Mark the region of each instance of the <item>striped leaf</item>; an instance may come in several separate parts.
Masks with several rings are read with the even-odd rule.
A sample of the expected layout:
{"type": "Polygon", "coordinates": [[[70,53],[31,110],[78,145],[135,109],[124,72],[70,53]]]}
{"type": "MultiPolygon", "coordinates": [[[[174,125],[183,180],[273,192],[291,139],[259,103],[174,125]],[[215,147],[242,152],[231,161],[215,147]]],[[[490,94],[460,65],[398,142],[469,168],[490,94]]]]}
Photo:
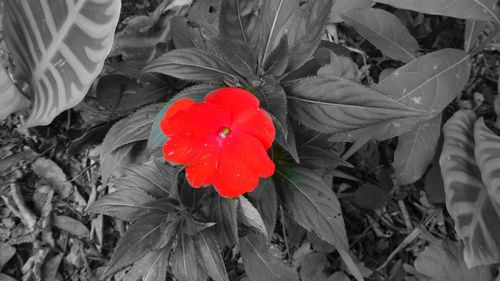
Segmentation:
{"type": "Polygon", "coordinates": [[[82,100],[94,80],[100,72],[113,43],[114,32],[118,21],[121,4],[121,0],[17,0],[4,2],[4,34],[8,50],[25,78],[29,80],[33,95],[33,103],[31,115],[27,120],[25,126],[47,125],[61,112],[74,106],[82,100]]]}
{"type": "Polygon", "coordinates": [[[476,119],[474,112],[470,111],[459,111],[446,123],[443,129],[444,135],[444,141],[442,153],[440,159],[440,164],[444,182],[446,197],[446,204],[449,212],[455,222],[455,230],[464,243],[464,258],[468,267],[496,263],[500,261],[500,214],[500,207],[489,195],[481,177],[474,155],[474,123],[476,119]]]}
{"type": "Polygon", "coordinates": [[[5,68],[0,65],[0,120],[7,118],[10,114],[28,107],[29,105],[29,100],[19,91],[10,78],[5,68]]]}
{"type": "Polygon", "coordinates": [[[491,198],[498,204],[500,204],[500,165],[499,167],[500,159],[500,137],[490,130],[486,125],[483,118],[480,118],[475,124],[474,132],[475,148],[475,159],[480,170],[482,179],[488,191],[491,198]]]}

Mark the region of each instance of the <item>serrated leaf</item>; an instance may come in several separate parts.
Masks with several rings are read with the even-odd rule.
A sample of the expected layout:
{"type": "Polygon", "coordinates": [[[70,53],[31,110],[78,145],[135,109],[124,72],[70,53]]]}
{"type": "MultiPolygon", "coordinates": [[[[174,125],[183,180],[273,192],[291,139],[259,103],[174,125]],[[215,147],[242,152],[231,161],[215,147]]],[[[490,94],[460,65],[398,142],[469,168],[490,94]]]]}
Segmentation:
{"type": "Polygon", "coordinates": [[[161,214],[154,214],[142,217],[129,227],[129,228],[125,234],[118,243],[115,249],[112,257],[100,279],[104,279],[110,276],[122,268],[131,264],[143,257],[154,247],[160,236],[160,225],[163,215],[161,214]]]}
{"type": "Polygon", "coordinates": [[[481,179],[481,175],[474,156],[474,125],[476,118],[473,111],[460,110],[448,120],[443,129],[444,141],[442,153],[439,161],[444,181],[447,208],[455,223],[455,230],[465,244],[464,253],[465,263],[469,267],[500,262],[500,241],[494,237],[500,237],[500,206],[490,198],[487,190],[481,179]]]}
{"type": "Polygon", "coordinates": [[[265,225],[266,230],[268,239],[271,239],[276,224],[277,212],[277,198],[274,183],[271,179],[261,179],[257,188],[253,192],[247,193],[248,198],[259,212],[265,225]]]}
{"type": "Polygon", "coordinates": [[[21,93],[13,82],[10,78],[5,68],[2,66],[0,69],[0,120],[4,120],[6,118],[11,114],[21,110],[29,107],[30,103],[28,99],[21,93]]]}
{"type": "Polygon", "coordinates": [[[297,223],[306,229],[314,232],[323,240],[340,249],[347,249],[348,245],[346,232],[339,201],[329,185],[320,177],[313,172],[304,168],[298,167],[288,167],[282,170],[277,170],[277,175],[282,178],[277,190],[283,205],[291,215],[297,223]]]}
{"type": "Polygon", "coordinates": [[[200,84],[202,85],[197,85],[186,88],[180,92],[170,99],[168,103],[164,105],[162,109],[158,112],[154,119],[148,139],[147,149],[151,151],[162,146],[167,140],[167,137],[163,133],[160,128],[160,124],[168,109],[174,102],[182,98],[189,98],[199,102],[203,100],[206,95],[218,87],[214,85],[204,84],[200,84]]]}
{"type": "Polygon", "coordinates": [[[328,20],[329,13],[333,2],[330,0],[320,0],[316,1],[310,1],[305,4],[298,10],[290,21],[290,25],[287,33],[289,45],[291,47],[289,62],[285,73],[290,73],[298,69],[308,61],[312,57],[320,42],[323,31],[328,20]]]}
{"type": "Polygon", "coordinates": [[[256,95],[260,102],[262,107],[269,113],[274,117],[274,123],[276,128],[277,134],[282,134],[286,140],[288,138],[287,109],[287,103],[286,94],[281,86],[277,81],[272,78],[265,77],[261,86],[256,89],[256,95]]]}
{"type": "Polygon", "coordinates": [[[257,64],[257,57],[254,50],[247,43],[243,41],[226,38],[216,38],[210,41],[213,42],[220,53],[220,56],[224,58],[230,68],[232,69],[243,78],[247,80],[258,79],[256,78],[257,64]]]}
{"type": "Polygon", "coordinates": [[[420,57],[401,67],[392,72],[388,77],[376,85],[375,89],[403,103],[419,109],[426,110],[433,116],[441,112],[462,90],[469,79],[471,64],[470,58],[464,51],[456,49],[443,49],[420,57]]]}
{"type": "Polygon", "coordinates": [[[124,171],[123,176],[113,178],[109,181],[109,185],[122,189],[131,189],[140,190],[156,198],[167,197],[176,187],[176,178],[177,170],[168,164],[158,163],[151,161],[144,164],[140,164],[125,168],[124,171]],[[164,167],[158,167],[158,165],[164,165],[164,167]]]}
{"type": "Polygon", "coordinates": [[[187,235],[180,232],[177,239],[177,245],[172,255],[172,269],[173,273],[177,280],[182,281],[199,281],[206,280],[206,275],[198,266],[194,244],[192,238],[187,235]]]}
{"type": "Polygon", "coordinates": [[[490,130],[485,123],[484,118],[480,118],[475,124],[474,129],[475,153],[474,153],[477,164],[481,173],[482,180],[486,187],[490,197],[493,200],[498,204],[500,204],[500,173],[498,169],[498,165],[500,158],[500,137],[490,130]]]}
{"type": "Polygon", "coordinates": [[[418,110],[409,106],[394,100],[374,90],[352,81],[343,78],[324,75],[319,75],[315,77],[296,80],[287,85],[285,89],[288,95],[290,114],[300,122],[312,129],[321,132],[329,133],[354,130],[373,126],[388,123],[398,119],[409,117],[419,117],[427,114],[422,110],[418,110]]]}
{"type": "Polygon", "coordinates": [[[170,249],[161,249],[163,250],[152,251],[135,263],[133,267],[129,271],[125,277],[123,281],[136,281],[140,279],[144,281],[162,281],[166,280],[167,276],[167,272],[169,263],[168,259],[170,255],[170,249]]]}
{"type": "Polygon", "coordinates": [[[209,221],[215,222],[214,230],[219,244],[221,248],[234,245],[238,240],[237,215],[238,201],[233,199],[223,198],[217,195],[210,200],[208,205],[209,206],[209,221]]]}
{"type": "Polygon", "coordinates": [[[338,23],[343,22],[343,18],[342,20],[341,14],[353,9],[358,9],[367,8],[373,6],[373,1],[371,0],[336,0],[331,10],[329,22],[332,23],[338,23]]]}
{"type": "Polygon", "coordinates": [[[216,84],[217,83],[224,83],[227,81],[239,81],[223,60],[201,49],[189,48],[184,49],[175,49],[159,57],[154,60],[144,68],[143,72],[155,72],[165,74],[177,78],[185,80],[203,82],[216,84]]]}
{"type": "Polygon", "coordinates": [[[352,165],[341,158],[337,153],[320,148],[316,146],[309,145],[305,145],[300,147],[299,152],[300,150],[299,158],[301,162],[301,166],[314,170],[319,169],[329,169],[333,170],[340,166],[353,167],[352,165]]]}
{"type": "Polygon", "coordinates": [[[259,281],[263,280],[270,281],[298,281],[299,279],[297,272],[293,269],[283,264],[282,260],[272,256],[269,252],[269,248],[266,242],[262,242],[261,236],[257,234],[251,233],[239,239],[240,241],[240,252],[243,260],[243,264],[247,275],[251,281],[259,281]]]}
{"type": "Polygon", "coordinates": [[[119,218],[126,221],[134,220],[148,212],[148,208],[143,207],[143,205],[156,199],[142,191],[135,189],[123,189],[104,196],[94,203],[88,210],[89,213],[99,213],[119,218]]]}
{"type": "Polygon", "coordinates": [[[266,227],[259,211],[254,207],[250,201],[243,196],[240,196],[238,202],[239,202],[237,210],[237,221],[251,228],[260,233],[267,238],[267,234],[266,227]]]}
{"type": "Polygon", "coordinates": [[[22,0],[4,2],[3,35],[9,52],[19,69],[30,84],[33,94],[32,111],[24,126],[30,127],[40,125],[47,125],[61,112],[76,105],[83,99],[92,83],[101,71],[105,59],[110,51],[116,26],[119,18],[121,1],[117,0],[98,1],[94,0],[70,1],[57,1],[47,0],[39,1],[22,0]]]}
{"type": "Polygon", "coordinates": [[[279,43],[275,49],[271,52],[269,56],[264,63],[264,75],[269,75],[274,77],[278,77],[282,75],[287,67],[290,56],[288,44],[288,40],[286,34],[281,38],[279,43]]]}
{"type": "MultiPolygon", "coordinates": [[[[292,125],[291,124],[287,119],[286,124],[286,131],[285,131],[279,127],[277,128],[279,128],[276,132],[276,134],[275,141],[292,156],[293,160],[297,163],[301,163],[298,155],[296,143],[295,136],[292,125]],[[284,134],[287,133],[287,135],[284,134]]],[[[275,120],[275,124],[279,121],[275,120]]]]}
{"type": "Polygon", "coordinates": [[[469,269],[464,261],[462,252],[463,250],[463,244],[446,240],[442,240],[437,243],[434,243],[426,247],[425,250],[420,253],[414,263],[415,268],[417,272],[425,276],[426,276],[425,281],[468,281],[472,280],[479,281],[491,281],[493,277],[490,268],[485,266],[482,266],[469,269]]]}
{"type": "Polygon", "coordinates": [[[258,40],[261,35],[259,31],[257,16],[258,2],[251,0],[222,0],[219,23],[220,36],[224,37],[231,38],[250,43],[251,46],[255,47],[258,40]]]}
{"type": "Polygon", "coordinates": [[[441,129],[441,113],[431,120],[422,122],[409,132],[399,136],[397,149],[394,153],[394,166],[397,185],[401,185],[412,184],[422,177],[434,156],[440,135],[441,129]]]}
{"type": "Polygon", "coordinates": [[[90,232],[86,226],[81,222],[73,218],[66,216],[60,215],[62,216],[54,216],[52,222],[54,226],[58,228],[76,236],[82,238],[88,237],[90,234],[90,232]]]}
{"type": "Polygon", "coordinates": [[[200,232],[195,236],[193,238],[195,249],[197,254],[200,258],[202,263],[208,274],[214,281],[229,281],[226,270],[216,238],[214,236],[213,232],[209,230],[204,231],[200,232]]]}
{"type": "Polygon", "coordinates": [[[416,58],[416,53],[419,47],[416,40],[398,18],[391,13],[381,9],[376,9],[370,7],[362,9],[353,9],[342,13],[342,16],[346,23],[355,28],[357,32],[365,38],[376,47],[384,54],[393,59],[408,62],[416,58]]]}
{"type": "Polygon", "coordinates": [[[392,6],[401,9],[411,10],[427,14],[448,16],[453,17],[467,19],[471,19],[500,22],[500,21],[494,11],[497,0],[442,0],[438,1],[430,0],[374,0],[374,1],[392,6]]]}
{"type": "Polygon", "coordinates": [[[262,25],[263,43],[264,48],[261,55],[260,60],[262,67],[264,62],[278,43],[281,37],[277,37],[284,31],[282,29],[286,26],[285,24],[299,7],[299,0],[268,0],[263,3],[260,13],[260,20],[262,25]]]}

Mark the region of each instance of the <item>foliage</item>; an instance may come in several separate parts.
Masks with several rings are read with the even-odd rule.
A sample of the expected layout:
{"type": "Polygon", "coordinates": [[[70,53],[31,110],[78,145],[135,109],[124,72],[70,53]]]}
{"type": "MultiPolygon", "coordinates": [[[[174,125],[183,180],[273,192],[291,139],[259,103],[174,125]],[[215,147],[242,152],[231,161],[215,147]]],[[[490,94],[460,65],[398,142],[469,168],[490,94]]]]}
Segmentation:
{"type": "MultiPolygon", "coordinates": [[[[135,15],[119,22],[121,1],[75,1],[4,1],[3,36],[9,56],[0,70],[0,117],[11,123],[13,111],[23,113],[31,103],[31,113],[21,126],[76,124],[80,136],[71,140],[69,151],[81,157],[90,146],[89,168],[70,180],[56,162],[36,155],[29,158],[34,176],[48,187],[37,186],[33,194],[28,195],[36,209],[35,213],[24,203],[17,178],[0,187],[3,202],[24,225],[25,232],[17,242],[42,236],[42,242],[21,272],[7,272],[27,280],[39,276],[42,268],[54,277],[64,254],[57,249],[50,226],[80,242],[71,245],[72,264],[89,244],[98,241],[94,263],[102,266],[97,274],[100,279],[137,280],[291,280],[493,280],[492,265],[500,262],[500,201],[498,161],[500,99],[496,99],[496,111],[492,109],[493,98],[464,105],[478,89],[476,80],[483,74],[475,68],[500,29],[497,1],[491,0],[350,0],[233,0],[163,1],[148,15],[135,15]],[[208,94],[227,87],[244,89],[270,116],[277,134],[268,152],[276,168],[272,177],[261,178],[253,191],[234,198],[221,197],[214,189],[192,184],[192,163],[170,163],[162,150],[165,143],[173,145],[160,127],[174,119],[164,117],[179,100],[187,98],[200,105],[208,94]],[[449,215],[443,213],[429,188],[443,188],[449,215]],[[463,43],[442,42],[445,31],[463,30],[463,43]],[[54,196],[59,200],[69,200],[72,210],[51,206],[54,196]],[[102,247],[113,248],[103,235],[119,240],[110,254],[102,247]],[[103,225],[111,221],[118,232],[104,233],[103,225]],[[90,174],[87,184],[75,184],[82,175],[90,174]],[[389,258],[385,261],[371,258],[378,251],[389,258]],[[389,236],[401,238],[390,250],[389,236]],[[83,197],[77,190],[83,186],[88,187],[83,197]],[[456,235],[445,231],[453,225],[456,235]],[[443,184],[432,180],[442,176],[443,184]],[[412,244],[412,251],[400,251],[412,244]],[[458,237],[459,242],[443,240],[458,237]]],[[[0,270],[16,255],[16,250],[0,238],[0,270]]],[[[12,162],[25,163],[27,153],[1,158],[0,180],[12,162]]],[[[236,178],[232,171],[239,161],[229,161],[216,169],[226,178],[236,178]]],[[[179,125],[175,134],[182,135],[189,124],[179,125]]],[[[239,158],[236,147],[230,155],[239,158]]]]}

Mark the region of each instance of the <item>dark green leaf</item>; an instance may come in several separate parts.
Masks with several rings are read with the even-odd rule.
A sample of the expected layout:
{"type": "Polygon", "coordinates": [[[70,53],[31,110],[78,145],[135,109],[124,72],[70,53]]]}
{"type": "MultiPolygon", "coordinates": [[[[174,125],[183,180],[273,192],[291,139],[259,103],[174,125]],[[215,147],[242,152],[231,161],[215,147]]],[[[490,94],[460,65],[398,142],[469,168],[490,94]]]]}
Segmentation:
{"type": "Polygon", "coordinates": [[[154,117],[161,108],[157,105],[150,105],[139,110],[132,115],[126,118],[121,120],[115,124],[113,126],[107,134],[102,144],[102,148],[100,157],[102,181],[107,184],[114,170],[118,167],[118,163],[125,157],[128,155],[134,144],[140,141],[146,140],[150,132],[154,117]]]}
{"type": "Polygon", "coordinates": [[[309,128],[322,132],[335,132],[350,131],[362,128],[388,123],[401,118],[426,115],[425,111],[416,109],[396,101],[374,90],[352,81],[338,77],[320,75],[316,77],[296,80],[288,85],[285,90],[287,91],[291,115],[309,128]]]}
{"type": "Polygon", "coordinates": [[[360,186],[356,191],[354,198],[356,204],[360,207],[366,209],[373,210],[380,209],[385,206],[389,198],[385,190],[382,189],[378,186],[369,183],[365,183],[360,186]]]}
{"type": "Polygon", "coordinates": [[[257,59],[256,55],[253,49],[247,43],[243,41],[226,38],[216,38],[210,41],[212,41],[220,53],[220,55],[227,62],[228,66],[243,78],[249,80],[256,80],[257,59]]]}
{"type": "Polygon", "coordinates": [[[373,6],[373,4],[372,0],[336,0],[331,10],[331,12],[329,22],[332,23],[338,23],[343,22],[341,15],[343,13],[353,9],[360,9],[369,7],[373,6]]]}
{"type": "Polygon", "coordinates": [[[209,221],[215,222],[216,224],[214,228],[220,247],[232,246],[238,241],[237,214],[238,200],[225,198],[216,195],[210,199],[207,203],[208,208],[209,212],[209,221]]]}
{"type": "Polygon", "coordinates": [[[469,19],[465,21],[465,28],[464,45],[464,49],[467,53],[468,52],[473,49],[473,48],[476,44],[478,41],[481,34],[484,30],[488,24],[488,22],[484,21],[469,19]]]}
{"type": "Polygon", "coordinates": [[[479,281],[491,281],[493,277],[490,268],[486,266],[482,266],[470,268],[465,264],[462,252],[463,250],[463,245],[458,242],[454,242],[446,240],[442,240],[437,243],[434,243],[426,247],[425,250],[420,253],[415,261],[414,265],[417,272],[427,277],[425,281],[468,281],[472,280],[479,281]]]}
{"type": "Polygon", "coordinates": [[[152,251],[135,263],[133,267],[129,271],[125,277],[123,281],[136,281],[139,279],[145,281],[165,281],[167,277],[167,272],[169,263],[168,259],[170,255],[170,249],[161,249],[163,250],[152,251]]]}
{"type": "Polygon", "coordinates": [[[260,32],[257,15],[258,1],[250,0],[222,0],[219,23],[220,36],[224,37],[231,38],[245,42],[248,42],[250,47],[257,47],[256,45],[261,35],[260,32]]]}
{"type": "Polygon", "coordinates": [[[123,220],[130,221],[137,219],[137,218],[145,213],[150,209],[143,207],[143,205],[154,200],[155,198],[137,189],[123,189],[104,196],[93,204],[88,210],[89,213],[99,213],[119,218],[123,220]]]}
{"type": "Polygon", "coordinates": [[[7,263],[15,254],[16,252],[16,248],[15,248],[9,244],[2,242],[0,242],[0,272],[2,269],[7,263]]]}
{"type": "Polygon", "coordinates": [[[434,156],[440,135],[441,129],[441,113],[431,120],[422,122],[409,132],[402,135],[398,138],[398,145],[396,150],[394,153],[394,166],[397,185],[412,184],[422,177],[434,156]]]}
{"type": "Polygon", "coordinates": [[[290,58],[290,54],[288,46],[288,40],[285,34],[281,39],[278,45],[271,53],[264,63],[264,75],[269,75],[274,77],[278,77],[282,75],[287,67],[289,58],[290,58]]]}
{"type": "Polygon", "coordinates": [[[109,185],[122,189],[130,189],[141,190],[150,195],[156,198],[159,198],[167,196],[173,191],[176,186],[176,179],[177,169],[168,165],[151,161],[144,164],[140,164],[125,168],[124,171],[123,176],[113,178],[109,181],[109,185]],[[163,165],[166,167],[160,168],[156,165],[163,165]]]}
{"type": "Polygon", "coordinates": [[[470,19],[475,19],[479,20],[500,22],[500,21],[495,13],[495,7],[497,0],[440,0],[442,1],[427,0],[374,0],[377,2],[393,6],[400,9],[412,10],[423,13],[437,15],[441,15],[459,18],[470,19]]]}
{"type": "Polygon", "coordinates": [[[332,8],[332,0],[318,0],[314,1],[310,1],[303,5],[296,13],[290,22],[291,23],[287,34],[290,48],[290,57],[286,73],[292,72],[296,70],[306,63],[312,57],[318,46],[323,32],[328,19],[329,14],[332,8]]]}
{"type": "Polygon", "coordinates": [[[275,257],[269,253],[269,245],[257,234],[251,233],[239,239],[240,241],[240,251],[245,269],[247,275],[251,281],[260,281],[264,280],[269,281],[298,281],[299,279],[297,272],[293,269],[283,264],[282,260],[275,257]]]}
{"type": "MultiPolygon", "coordinates": [[[[300,161],[297,150],[295,137],[294,132],[292,126],[288,120],[286,122],[286,127],[287,125],[286,131],[285,131],[278,126],[278,130],[276,131],[276,135],[275,139],[277,143],[289,153],[295,161],[297,163],[301,162],[300,161]],[[288,133],[287,137],[284,133],[288,133]]],[[[275,124],[279,121],[275,120],[275,124]]]]}
{"type": "Polygon", "coordinates": [[[269,1],[264,1],[261,10],[260,19],[262,26],[263,37],[264,39],[263,45],[264,47],[262,55],[260,57],[261,67],[277,44],[284,32],[285,23],[290,19],[293,14],[299,7],[299,0],[267,0],[269,1]]]}
{"type": "Polygon", "coordinates": [[[197,261],[196,253],[194,243],[191,237],[187,235],[180,232],[177,239],[177,245],[173,253],[172,258],[172,269],[173,273],[177,280],[182,281],[201,281],[206,280],[206,275],[199,267],[197,261]]]}
{"type": "Polygon", "coordinates": [[[331,266],[327,256],[321,253],[311,253],[304,258],[300,265],[301,267],[299,273],[301,280],[316,281],[327,281],[329,275],[325,272],[325,268],[329,268],[331,266]]]}
{"type": "Polygon", "coordinates": [[[205,84],[201,84],[186,88],[173,97],[159,112],[155,117],[152,125],[150,134],[148,140],[148,150],[152,151],[153,150],[160,147],[164,144],[167,139],[163,133],[160,128],[160,124],[168,109],[174,102],[182,98],[190,98],[198,102],[203,100],[206,94],[216,89],[218,87],[214,85],[205,84]]]}
{"type": "Polygon", "coordinates": [[[262,218],[265,225],[267,231],[267,235],[268,239],[271,239],[276,224],[277,210],[277,202],[276,193],[273,180],[269,179],[261,179],[258,186],[254,191],[247,194],[248,198],[253,204],[259,212],[262,218]]]}
{"type": "Polygon", "coordinates": [[[189,25],[187,17],[181,16],[176,16],[171,19],[171,35],[173,43],[176,49],[194,48],[205,49],[205,41],[203,37],[199,28],[195,28],[189,25]]]}
{"type": "Polygon", "coordinates": [[[313,170],[320,169],[328,169],[333,170],[340,166],[352,167],[352,165],[341,158],[337,153],[330,151],[315,146],[309,145],[301,146],[299,150],[299,158],[301,162],[301,166],[306,167],[313,170]]]}
{"type": "Polygon", "coordinates": [[[198,233],[193,239],[197,256],[201,258],[201,264],[203,264],[209,276],[215,281],[229,281],[223,259],[222,258],[218,244],[213,232],[209,230],[205,230],[198,233]]]}
{"type": "Polygon", "coordinates": [[[184,49],[175,49],[153,60],[149,65],[145,67],[144,72],[156,72],[165,74],[174,77],[190,81],[195,81],[211,83],[224,83],[227,81],[237,81],[237,79],[228,67],[223,60],[207,52],[200,49],[190,48],[184,49]]]}
{"type": "Polygon", "coordinates": [[[342,15],[346,23],[354,27],[359,34],[360,34],[376,47],[384,54],[391,58],[405,62],[408,62],[416,58],[416,53],[418,49],[418,43],[415,39],[397,17],[385,10],[368,7],[363,9],[355,9],[344,12],[342,15]]]}
{"type": "Polygon", "coordinates": [[[261,215],[259,212],[244,196],[240,196],[238,202],[239,202],[237,210],[237,221],[251,228],[260,233],[267,238],[267,233],[265,224],[261,215]]]}
{"type": "Polygon", "coordinates": [[[120,240],[107,267],[101,277],[102,280],[110,276],[122,268],[131,264],[138,260],[148,253],[154,246],[157,242],[160,235],[160,226],[163,215],[159,214],[153,214],[151,215],[142,217],[132,224],[125,234],[120,240]]]}
{"type": "Polygon", "coordinates": [[[89,237],[90,233],[88,229],[83,223],[76,219],[66,216],[60,215],[62,216],[54,216],[52,222],[54,226],[62,230],[67,232],[80,238],[85,238],[89,237]]]}

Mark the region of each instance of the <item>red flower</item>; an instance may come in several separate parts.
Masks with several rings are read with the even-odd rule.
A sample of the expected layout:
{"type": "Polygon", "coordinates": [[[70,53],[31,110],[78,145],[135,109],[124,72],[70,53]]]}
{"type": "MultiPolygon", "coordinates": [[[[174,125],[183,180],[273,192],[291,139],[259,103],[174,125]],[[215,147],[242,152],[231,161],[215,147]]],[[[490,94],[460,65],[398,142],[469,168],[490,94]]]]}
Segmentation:
{"type": "Polygon", "coordinates": [[[260,178],[270,177],[276,168],[266,152],[271,146],[275,136],[275,130],[271,117],[263,110],[259,108],[259,101],[254,95],[242,89],[236,88],[221,88],[213,91],[206,96],[204,102],[195,102],[191,99],[185,98],[174,102],[161,122],[161,129],[168,138],[163,147],[163,153],[166,160],[174,163],[187,165],[186,172],[189,183],[194,187],[198,187],[213,184],[219,194],[225,197],[235,197],[255,189],[260,178]]]}

